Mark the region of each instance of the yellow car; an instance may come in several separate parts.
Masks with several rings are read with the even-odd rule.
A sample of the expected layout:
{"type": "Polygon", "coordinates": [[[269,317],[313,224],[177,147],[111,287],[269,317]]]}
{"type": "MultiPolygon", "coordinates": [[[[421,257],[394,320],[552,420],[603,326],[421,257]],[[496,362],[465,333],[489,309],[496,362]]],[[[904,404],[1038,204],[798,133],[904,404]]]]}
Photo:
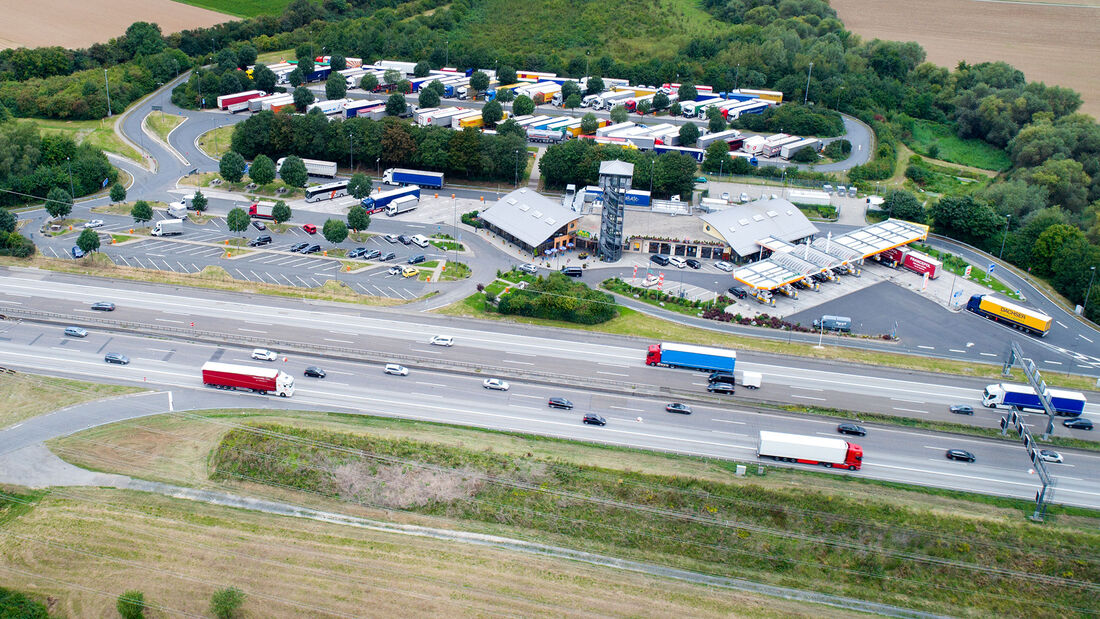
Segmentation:
{"type": "Polygon", "coordinates": [[[418,269],[411,267],[405,266],[407,267],[403,267],[401,273],[402,277],[407,278],[416,277],[419,273],[418,269]]]}

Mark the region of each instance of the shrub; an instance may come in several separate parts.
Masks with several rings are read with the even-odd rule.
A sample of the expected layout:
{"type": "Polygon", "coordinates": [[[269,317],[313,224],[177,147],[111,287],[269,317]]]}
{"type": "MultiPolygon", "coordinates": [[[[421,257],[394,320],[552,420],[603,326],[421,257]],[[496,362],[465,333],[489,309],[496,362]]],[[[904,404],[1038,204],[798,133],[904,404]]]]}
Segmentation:
{"type": "Polygon", "coordinates": [[[587,286],[559,273],[551,273],[547,278],[540,278],[523,290],[513,290],[499,299],[498,311],[503,314],[510,314],[547,319],[560,320],[582,324],[599,324],[607,321],[615,316],[616,303],[610,295],[591,289],[587,286]]]}

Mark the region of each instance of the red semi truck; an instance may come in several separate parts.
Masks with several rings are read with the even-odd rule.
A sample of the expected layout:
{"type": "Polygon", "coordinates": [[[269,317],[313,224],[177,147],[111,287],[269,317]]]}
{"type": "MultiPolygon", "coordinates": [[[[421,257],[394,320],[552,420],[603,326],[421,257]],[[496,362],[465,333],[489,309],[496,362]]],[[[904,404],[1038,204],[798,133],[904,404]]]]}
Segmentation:
{"type": "Polygon", "coordinates": [[[797,435],[768,431],[760,431],[758,456],[783,461],[825,466],[831,468],[844,468],[858,471],[861,467],[863,454],[861,446],[836,438],[797,435]]]}
{"type": "Polygon", "coordinates": [[[907,247],[896,247],[881,253],[882,258],[893,262],[918,274],[928,274],[929,279],[934,279],[938,277],[942,268],[942,263],[928,255],[907,247]]]}
{"type": "Polygon", "coordinates": [[[202,367],[203,384],[222,389],[243,389],[264,394],[272,393],[284,397],[292,397],[294,390],[294,379],[290,375],[275,368],[260,368],[214,362],[207,362],[202,367]]]}
{"type": "Polygon", "coordinates": [[[266,95],[265,91],[255,90],[241,92],[217,97],[217,103],[218,107],[224,110],[235,104],[246,102],[252,99],[262,97],[266,95]]]}
{"type": "Polygon", "coordinates": [[[250,217],[274,220],[272,212],[275,205],[275,203],[267,202],[256,202],[251,205],[248,212],[250,217]]]}

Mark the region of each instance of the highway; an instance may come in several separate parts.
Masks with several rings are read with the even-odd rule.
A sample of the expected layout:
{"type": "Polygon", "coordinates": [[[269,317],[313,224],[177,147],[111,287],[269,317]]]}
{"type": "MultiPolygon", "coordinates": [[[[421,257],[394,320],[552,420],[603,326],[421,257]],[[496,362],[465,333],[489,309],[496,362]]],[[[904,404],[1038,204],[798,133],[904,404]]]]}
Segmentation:
{"type": "MultiPolygon", "coordinates": [[[[757,432],[765,429],[835,437],[835,421],[758,409],[742,395],[723,404],[694,403],[692,416],[664,413],[669,398],[633,396],[513,379],[508,392],[487,391],[480,386],[485,374],[438,371],[414,367],[407,378],[383,374],[379,364],[283,352],[276,363],[250,360],[250,347],[167,340],[92,329],[87,338],[64,337],[61,326],[25,323],[6,323],[0,347],[6,365],[32,372],[100,381],[120,382],[182,392],[192,401],[211,401],[198,392],[218,394],[216,406],[308,408],[436,421],[749,462],[754,462],[757,432]],[[274,365],[295,376],[297,391],[291,400],[245,393],[225,393],[201,387],[198,368],[207,360],[266,367],[274,365]],[[564,396],[577,404],[573,412],[550,409],[544,403],[549,396],[564,396]],[[101,358],[106,351],[128,354],[133,362],[127,366],[106,365],[101,358]],[[595,411],[607,418],[607,427],[586,426],[580,422],[581,412],[595,411]],[[321,365],[329,373],[326,379],[309,379],[301,374],[306,365],[321,365]]],[[[1037,486],[1024,451],[1018,444],[867,424],[868,436],[854,439],[866,451],[862,471],[834,473],[1031,499],[1037,486]],[[977,463],[957,463],[943,457],[947,448],[964,448],[977,455],[977,463]]],[[[457,339],[454,348],[430,347],[417,324],[401,328],[392,321],[324,313],[330,322],[313,325],[310,333],[343,324],[328,340],[355,343],[357,332],[391,331],[385,343],[369,337],[372,347],[384,346],[395,354],[468,359],[496,355],[498,363],[525,363],[561,368],[578,360],[553,355],[555,345],[566,345],[576,356],[590,360],[587,367],[603,367],[617,374],[647,373],[654,382],[689,383],[700,379],[701,373],[637,367],[635,350],[605,343],[557,342],[514,334],[486,334],[454,328],[446,331],[457,339]]],[[[1062,449],[1067,462],[1047,467],[1058,480],[1057,502],[1100,508],[1100,492],[1093,481],[1100,468],[1100,454],[1062,449]]],[[[0,443],[8,451],[40,438],[44,421],[32,420],[0,431],[0,443]]],[[[874,392],[890,386],[909,385],[904,395],[916,399],[929,385],[893,378],[868,377],[843,382],[848,387],[874,392]]],[[[819,371],[775,365],[762,392],[775,388],[786,379],[812,376],[819,371]]],[[[190,311],[191,318],[214,308],[232,329],[239,309],[220,299],[190,311]]],[[[307,315],[320,320],[319,311],[272,307],[284,324],[307,315]]],[[[250,322],[259,331],[273,327],[260,315],[250,322]]],[[[118,407],[115,419],[133,416],[125,407],[118,407]]],[[[938,387],[941,392],[964,393],[963,387],[938,387]]],[[[181,304],[171,320],[190,314],[181,304]]],[[[145,304],[164,304],[158,295],[152,295],[145,304]]],[[[768,371],[769,366],[756,362],[751,367],[768,371]]]]}

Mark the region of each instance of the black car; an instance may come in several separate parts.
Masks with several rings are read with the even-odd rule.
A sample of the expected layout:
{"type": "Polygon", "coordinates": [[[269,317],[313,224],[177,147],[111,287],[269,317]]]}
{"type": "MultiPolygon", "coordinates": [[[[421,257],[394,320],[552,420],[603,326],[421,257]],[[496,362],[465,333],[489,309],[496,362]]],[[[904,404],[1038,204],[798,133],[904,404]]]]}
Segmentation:
{"type": "Polygon", "coordinates": [[[712,382],[707,385],[707,391],[712,393],[725,394],[735,394],[735,387],[733,384],[722,382],[712,382]]]}
{"type": "Polygon", "coordinates": [[[837,431],[838,433],[856,436],[866,436],[866,430],[861,426],[851,423],[842,423],[837,426],[837,431]]]}
{"type": "Polygon", "coordinates": [[[96,302],[91,305],[91,309],[99,311],[114,311],[116,308],[115,304],[110,302],[96,302]]]}
{"type": "Polygon", "coordinates": [[[689,415],[692,414],[692,409],[688,405],[681,403],[677,402],[673,402],[666,405],[666,411],[672,413],[685,414],[689,415]]]}
{"type": "Polygon", "coordinates": [[[666,266],[669,264],[669,260],[666,256],[659,254],[651,254],[650,260],[655,263],[662,266],[666,266]]]}
{"type": "Polygon", "coordinates": [[[365,260],[372,260],[377,258],[381,256],[382,252],[378,250],[374,249],[370,249],[365,252],[360,257],[365,260]]]}
{"type": "Polygon", "coordinates": [[[388,252],[378,257],[378,260],[383,261],[393,260],[397,257],[394,252],[388,252]]]}
{"type": "Polygon", "coordinates": [[[571,401],[560,397],[551,397],[548,401],[548,407],[569,410],[573,409],[574,405],[571,401]]]}
{"type": "Polygon", "coordinates": [[[970,415],[974,415],[974,410],[971,406],[967,405],[951,405],[950,408],[950,412],[955,414],[970,415]]]}
{"type": "Polygon", "coordinates": [[[1089,430],[1093,430],[1093,423],[1091,420],[1082,418],[1075,418],[1063,422],[1063,425],[1068,428],[1074,429],[1089,430]]]}
{"type": "Polygon", "coordinates": [[[125,365],[130,363],[130,359],[126,356],[120,353],[108,352],[104,358],[105,362],[109,363],[125,365]]]}
{"type": "Polygon", "coordinates": [[[702,265],[700,261],[693,258],[689,258],[684,261],[690,268],[695,269],[700,269],[702,265]]]}
{"type": "Polygon", "coordinates": [[[350,259],[361,258],[367,251],[367,249],[363,247],[358,247],[347,252],[346,257],[350,259]]]}
{"type": "Polygon", "coordinates": [[[252,220],[251,225],[257,230],[261,231],[266,230],[266,225],[262,221],[256,220],[252,220]]]}
{"type": "Polygon", "coordinates": [[[727,383],[731,385],[735,385],[735,376],[732,372],[715,371],[710,374],[708,378],[708,383],[727,383]]]}
{"type": "Polygon", "coordinates": [[[417,255],[410,257],[407,261],[408,264],[418,264],[422,263],[426,261],[426,257],[423,255],[417,255]]]}
{"type": "Polygon", "coordinates": [[[403,244],[406,245],[410,245],[412,241],[410,236],[405,235],[403,234],[398,236],[398,241],[403,244]]]}
{"type": "Polygon", "coordinates": [[[309,242],[301,242],[297,243],[290,247],[289,251],[295,253],[300,252],[305,249],[309,247],[309,242]]]}
{"type": "Polygon", "coordinates": [[[301,253],[306,254],[310,254],[320,252],[321,248],[319,244],[312,244],[302,250],[301,249],[301,253]]]}
{"type": "Polygon", "coordinates": [[[976,458],[973,453],[960,449],[948,449],[946,452],[947,459],[957,460],[967,462],[975,462],[976,458]]]}
{"type": "Polygon", "coordinates": [[[247,244],[251,247],[255,247],[265,245],[272,243],[272,237],[269,235],[261,235],[254,239],[247,244]]]}
{"type": "Polygon", "coordinates": [[[325,378],[327,373],[322,369],[318,367],[314,366],[309,366],[304,370],[304,375],[308,377],[325,378]]]}
{"type": "Polygon", "coordinates": [[[582,419],[583,423],[588,424],[602,426],[606,426],[606,420],[602,417],[597,414],[593,413],[585,413],[582,419]]]}
{"type": "Polygon", "coordinates": [[[747,297],[747,292],[743,289],[736,286],[728,288],[728,292],[735,297],[739,299],[743,299],[747,297]]]}

